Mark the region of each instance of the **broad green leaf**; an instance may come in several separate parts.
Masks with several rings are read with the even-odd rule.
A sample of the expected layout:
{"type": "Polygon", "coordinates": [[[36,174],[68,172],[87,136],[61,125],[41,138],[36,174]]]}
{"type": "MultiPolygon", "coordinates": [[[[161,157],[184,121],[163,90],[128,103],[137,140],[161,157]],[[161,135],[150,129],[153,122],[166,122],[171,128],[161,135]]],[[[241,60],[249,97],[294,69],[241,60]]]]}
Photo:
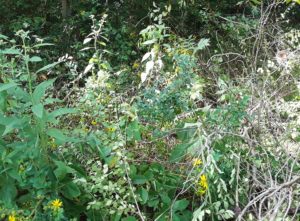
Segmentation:
{"type": "Polygon", "coordinates": [[[143,184],[147,182],[147,178],[145,176],[141,175],[133,175],[132,178],[133,183],[136,184],[143,184]]]}
{"type": "Polygon", "coordinates": [[[4,125],[5,127],[5,129],[2,135],[3,136],[4,136],[13,131],[16,129],[19,129],[25,127],[27,122],[26,123],[27,119],[25,117],[24,119],[13,117],[5,117],[0,115],[0,125],[4,125]]]}
{"type": "Polygon", "coordinates": [[[180,215],[179,217],[176,213],[175,214],[173,210],[173,217],[172,221],[184,221],[182,220],[181,220],[180,215]]]}
{"type": "Polygon", "coordinates": [[[32,62],[39,62],[43,60],[41,58],[37,56],[34,56],[30,58],[29,61],[32,62]]]}
{"type": "Polygon", "coordinates": [[[72,168],[66,165],[64,162],[60,161],[54,161],[54,162],[57,167],[54,171],[54,173],[56,177],[58,180],[62,180],[67,174],[75,173],[75,170],[72,168]]]}
{"type": "Polygon", "coordinates": [[[175,211],[182,211],[188,207],[189,203],[189,201],[185,199],[181,199],[183,200],[177,200],[174,204],[172,209],[175,211]]]}
{"type": "Polygon", "coordinates": [[[169,205],[170,204],[172,200],[171,199],[166,192],[161,193],[159,194],[161,198],[161,200],[164,204],[168,204],[169,205]]]}
{"type": "Polygon", "coordinates": [[[68,198],[71,199],[78,197],[80,194],[81,193],[80,190],[76,184],[72,182],[70,182],[64,186],[62,190],[63,195],[68,198]]]}
{"type": "Polygon", "coordinates": [[[36,71],[36,74],[40,72],[45,71],[52,68],[58,64],[62,62],[60,61],[56,62],[55,62],[51,64],[49,64],[36,71]]]}
{"type": "Polygon", "coordinates": [[[139,194],[142,200],[142,202],[144,205],[147,201],[149,196],[148,194],[148,191],[146,189],[142,188],[139,190],[139,194]]]}
{"type": "Polygon", "coordinates": [[[39,104],[33,105],[32,110],[35,115],[39,118],[43,118],[44,107],[43,106],[40,102],[39,104]]]}
{"type": "Polygon", "coordinates": [[[11,208],[9,207],[13,206],[15,198],[17,195],[17,190],[14,183],[12,179],[6,176],[1,175],[0,178],[0,202],[2,202],[7,208],[11,208]]]}
{"type": "Polygon", "coordinates": [[[61,109],[57,109],[52,112],[48,115],[48,119],[49,121],[56,118],[56,117],[64,115],[69,114],[77,113],[77,110],[74,108],[59,108],[61,109]]]}
{"type": "Polygon", "coordinates": [[[29,102],[31,103],[31,99],[30,94],[20,87],[18,86],[19,87],[15,87],[15,89],[11,91],[8,92],[16,98],[16,100],[21,100],[26,103],[30,103],[29,102]]]}
{"type": "Polygon", "coordinates": [[[55,80],[56,79],[50,79],[52,80],[45,81],[39,84],[35,89],[33,93],[33,100],[35,104],[40,102],[42,97],[46,94],[45,93],[46,89],[52,85],[55,80]]]}
{"type": "Polygon", "coordinates": [[[68,141],[68,137],[65,136],[61,130],[54,128],[50,128],[52,129],[47,130],[46,134],[47,132],[47,136],[48,135],[51,137],[53,137],[62,142],[66,142],[68,141]]]}
{"type": "Polygon", "coordinates": [[[128,127],[126,129],[128,140],[133,140],[140,141],[141,139],[140,126],[137,120],[132,121],[134,122],[129,123],[128,127]]]}
{"type": "Polygon", "coordinates": [[[1,83],[0,86],[0,92],[4,91],[17,86],[17,85],[19,85],[14,82],[9,82],[11,83],[1,83]]]}
{"type": "Polygon", "coordinates": [[[182,158],[183,158],[186,153],[188,145],[189,144],[179,144],[177,145],[176,145],[174,149],[172,151],[169,159],[171,163],[172,162],[180,162],[182,158]]]}

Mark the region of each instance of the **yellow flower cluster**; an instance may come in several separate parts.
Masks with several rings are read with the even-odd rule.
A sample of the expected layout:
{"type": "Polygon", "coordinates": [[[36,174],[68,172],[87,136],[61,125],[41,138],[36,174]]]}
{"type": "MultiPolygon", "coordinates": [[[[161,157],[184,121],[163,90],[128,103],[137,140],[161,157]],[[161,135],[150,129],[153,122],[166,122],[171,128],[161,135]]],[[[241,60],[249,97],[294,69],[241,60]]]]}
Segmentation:
{"type": "Polygon", "coordinates": [[[96,124],[97,126],[97,123],[94,119],[92,122],[91,120],[91,125],[95,126],[96,124]]]}
{"type": "Polygon", "coordinates": [[[196,167],[202,164],[203,163],[201,159],[197,158],[196,157],[193,161],[193,166],[196,167]]]}
{"type": "Polygon", "coordinates": [[[182,48],[178,50],[179,55],[180,54],[187,55],[192,55],[193,53],[193,51],[189,49],[182,48]]]}
{"type": "Polygon", "coordinates": [[[9,221],[16,221],[17,220],[15,216],[13,215],[9,215],[8,220],[9,221]]]}
{"type": "Polygon", "coordinates": [[[204,175],[201,175],[197,183],[198,188],[197,191],[197,195],[204,195],[206,192],[208,188],[208,183],[206,175],[202,174],[204,175]]]}
{"type": "Polygon", "coordinates": [[[112,132],[111,133],[115,131],[116,131],[116,129],[112,127],[109,127],[104,129],[108,132],[112,132]]]}
{"type": "Polygon", "coordinates": [[[52,201],[51,200],[50,206],[52,210],[57,210],[61,208],[62,206],[62,201],[58,200],[60,199],[56,199],[52,201]]]}
{"type": "Polygon", "coordinates": [[[138,69],[140,65],[138,62],[134,62],[133,66],[132,64],[133,69],[138,69]]]}

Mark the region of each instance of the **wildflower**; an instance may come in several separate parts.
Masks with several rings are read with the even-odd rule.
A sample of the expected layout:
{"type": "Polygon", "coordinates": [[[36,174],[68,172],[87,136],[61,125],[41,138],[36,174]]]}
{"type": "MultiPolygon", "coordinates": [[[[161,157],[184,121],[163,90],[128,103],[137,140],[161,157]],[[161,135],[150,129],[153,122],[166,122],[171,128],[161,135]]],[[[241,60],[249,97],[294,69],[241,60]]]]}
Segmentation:
{"type": "Polygon", "coordinates": [[[90,123],[95,126],[96,124],[97,126],[97,122],[94,120],[90,123]]]}
{"type": "Polygon", "coordinates": [[[206,192],[208,188],[208,184],[206,175],[202,174],[204,175],[201,175],[198,182],[197,183],[198,188],[196,194],[199,195],[204,195],[206,192]]]}
{"type": "Polygon", "coordinates": [[[51,204],[50,204],[53,210],[57,210],[62,207],[62,202],[58,199],[56,199],[52,201],[51,204]]]}
{"type": "Polygon", "coordinates": [[[16,221],[16,217],[13,215],[9,215],[8,220],[9,221],[16,221]]]}
{"type": "Polygon", "coordinates": [[[116,129],[112,127],[109,127],[105,129],[107,130],[105,131],[110,132],[114,132],[116,129]]]}
{"type": "Polygon", "coordinates": [[[200,176],[199,184],[203,189],[207,189],[208,188],[208,184],[206,174],[205,176],[204,174],[200,176]]]}
{"type": "Polygon", "coordinates": [[[194,167],[198,166],[202,164],[202,160],[198,158],[194,159],[193,165],[194,167]]]}
{"type": "Polygon", "coordinates": [[[135,63],[131,66],[135,69],[139,68],[139,66],[140,66],[138,62],[133,62],[135,63]]]}
{"type": "Polygon", "coordinates": [[[21,164],[19,167],[19,173],[23,173],[25,171],[25,167],[21,164]]]}
{"type": "Polygon", "coordinates": [[[50,148],[53,150],[57,149],[57,144],[55,143],[55,139],[52,138],[50,142],[50,148]]]}

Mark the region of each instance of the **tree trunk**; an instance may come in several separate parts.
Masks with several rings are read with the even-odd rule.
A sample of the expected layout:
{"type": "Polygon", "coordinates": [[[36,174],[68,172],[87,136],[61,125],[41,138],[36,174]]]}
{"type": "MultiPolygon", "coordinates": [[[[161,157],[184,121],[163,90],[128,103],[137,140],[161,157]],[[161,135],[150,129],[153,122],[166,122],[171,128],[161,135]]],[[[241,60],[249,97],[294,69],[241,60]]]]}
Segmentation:
{"type": "Polygon", "coordinates": [[[64,19],[70,16],[71,12],[71,10],[69,0],[61,0],[62,8],[61,7],[62,18],[64,19]]]}

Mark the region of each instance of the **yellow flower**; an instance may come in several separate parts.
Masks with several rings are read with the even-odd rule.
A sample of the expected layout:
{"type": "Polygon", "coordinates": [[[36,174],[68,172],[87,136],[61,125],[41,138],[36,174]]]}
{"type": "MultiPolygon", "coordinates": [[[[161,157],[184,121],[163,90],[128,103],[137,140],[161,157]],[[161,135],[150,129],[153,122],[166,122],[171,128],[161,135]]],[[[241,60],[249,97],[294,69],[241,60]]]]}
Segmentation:
{"type": "Polygon", "coordinates": [[[208,184],[206,174],[205,176],[204,174],[200,176],[198,183],[197,182],[198,188],[196,194],[199,195],[204,195],[206,192],[208,188],[208,184]]]}
{"type": "Polygon", "coordinates": [[[202,160],[198,158],[194,159],[193,165],[194,167],[198,166],[202,164],[202,160]]]}
{"type": "Polygon", "coordinates": [[[138,62],[133,62],[135,63],[131,66],[135,69],[139,68],[139,66],[140,66],[138,62]]]}
{"type": "Polygon", "coordinates": [[[96,124],[97,126],[97,122],[94,120],[90,123],[95,126],[96,124]]]}
{"type": "Polygon", "coordinates": [[[204,174],[200,176],[199,184],[203,189],[207,189],[208,187],[208,185],[207,178],[204,174]]]}
{"type": "Polygon", "coordinates": [[[110,132],[114,132],[116,129],[112,127],[109,127],[105,129],[107,130],[105,131],[110,132]]]}
{"type": "Polygon", "coordinates": [[[51,206],[53,210],[57,210],[62,207],[62,202],[58,199],[56,199],[51,202],[51,206]]]}
{"type": "Polygon", "coordinates": [[[175,69],[175,72],[176,74],[180,72],[181,70],[181,68],[177,66],[175,69]]]}
{"type": "Polygon", "coordinates": [[[15,216],[13,215],[9,215],[8,220],[9,221],[16,221],[17,220],[15,216]]]}

